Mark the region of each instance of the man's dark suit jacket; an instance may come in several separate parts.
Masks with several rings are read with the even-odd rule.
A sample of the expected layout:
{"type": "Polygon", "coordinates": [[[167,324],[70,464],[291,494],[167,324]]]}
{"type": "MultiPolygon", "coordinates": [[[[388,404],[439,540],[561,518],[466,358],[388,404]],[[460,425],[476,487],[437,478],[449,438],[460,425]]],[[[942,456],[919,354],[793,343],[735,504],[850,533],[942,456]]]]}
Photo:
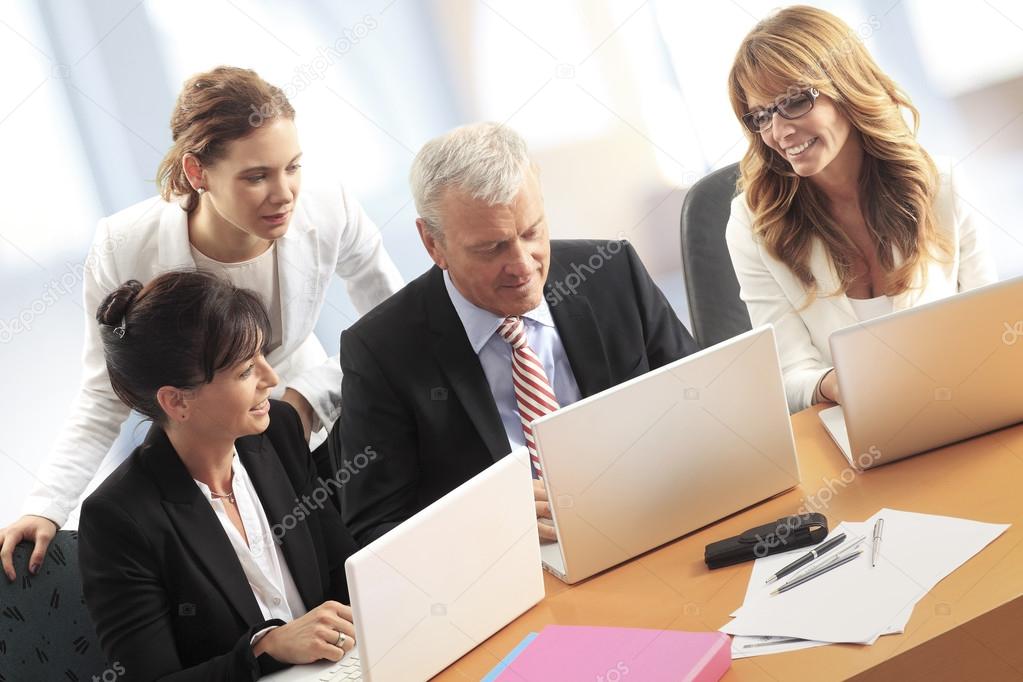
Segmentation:
{"type": "MultiPolygon", "coordinates": [[[[251,680],[285,666],[266,654],[254,658],[249,639],[266,626],[284,622],[263,617],[239,561],[218,518],[180,460],[163,429],[154,424],[145,441],[84,503],[80,521],[79,550],[85,599],[106,656],[124,667],[126,680],[251,680]]],[[[300,499],[318,484],[297,412],[287,403],[271,401],[269,428],[262,434],[237,439],[235,447],[260,499],[272,529],[281,523],[282,551],[307,610],[329,600],[349,603],[343,562],[357,547],[331,503],[319,507],[300,499]]]]}
{"type": "MultiPolygon", "coordinates": [[[[360,545],[369,543],[507,454],[511,449],[485,374],[446,291],[442,270],[434,267],[372,310],[341,335],[341,350],[343,410],[330,436],[350,477],[341,492],[342,516],[360,545]]],[[[651,279],[629,242],[569,240],[551,242],[551,261],[544,293],[582,396],[587,397],[692,353],[698,347],[651,279]]]]}

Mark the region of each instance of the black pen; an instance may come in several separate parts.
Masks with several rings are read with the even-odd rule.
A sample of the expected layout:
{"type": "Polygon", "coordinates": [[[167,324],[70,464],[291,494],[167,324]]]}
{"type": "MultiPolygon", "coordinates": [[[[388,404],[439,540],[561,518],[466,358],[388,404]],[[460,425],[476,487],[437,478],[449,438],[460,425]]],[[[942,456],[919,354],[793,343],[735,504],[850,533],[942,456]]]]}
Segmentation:
{"type": "Polygon", "coordinates": [[[823,543],[810,552],[784,567],[771,577],[767,579],[766,584],[769,584],[794,571],[819,557],[823,554],[842,543],[846,537],[845,533],[839,533],[839,534],[823,543]]]}
{"type": "Polygon", "coordinates": [[[809,574],[794,580],[790,581],[771,592],[772,596],[785,592],[789,590],[824,574],[859,557],[863,553],[862,549],[852,554],[848,555],[826,564],[815,571],[809,574]]]}

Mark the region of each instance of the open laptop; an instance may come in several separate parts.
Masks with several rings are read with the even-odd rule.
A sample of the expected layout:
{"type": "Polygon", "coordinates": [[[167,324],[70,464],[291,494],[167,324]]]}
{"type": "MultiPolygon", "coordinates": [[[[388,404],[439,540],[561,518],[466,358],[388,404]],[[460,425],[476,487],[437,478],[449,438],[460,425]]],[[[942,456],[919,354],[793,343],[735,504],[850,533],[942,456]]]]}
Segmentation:
{"type": "Polygon", "coordinates": [[[829,340],[843,405],[820,411],[819,416],[829,434],[855,469],[863,470],[1023,421],[1023,277],[1017,277],[877,318],[833,332],[829,340]]]}
{"type": "Polygon", "coordinates": [[[521,447],[347,559],[346,574],[352,603],[357,646],[339,662],[324,662],[293,667],[262,679],[274,682],[297,682],[357,680],[368,682],[429,679],[544,598],[544,589],[529,458],[521,447]]]}
{"type": "Polygon", "coordinates": [[[545,569],[569,584],[579,581],[799,484],[799,471],[773,328],[765,325],[592,396],[535,421],[533,427],[558,540],[541,546],[545,569]]]}

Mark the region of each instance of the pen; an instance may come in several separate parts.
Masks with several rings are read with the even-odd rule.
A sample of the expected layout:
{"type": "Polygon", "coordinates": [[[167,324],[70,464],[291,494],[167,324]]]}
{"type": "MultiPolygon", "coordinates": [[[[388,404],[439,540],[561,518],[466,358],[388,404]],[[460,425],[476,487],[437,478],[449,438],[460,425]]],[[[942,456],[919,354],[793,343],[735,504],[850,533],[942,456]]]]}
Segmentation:
{"type": "Polygon", "coordinates": [[[796,580],[828,564],[833,561],[843,558],[851,551],[860,545],[865,539],[865,537],[861,537],[853,542],[843,547],[839,548],[835,555],[826,557],[807,566],[803,570],[792,575],[789,580],[796,580]]]}
{"type": "Polygon", "coordinates": [[[803,556],[782,568],[775,574],[766,580],[767,585],[790,573],[816,559],[826,552],[840,544],[844,541],[846,537],[845,533],[840,533],[833,538],[826,541],[803,556]]]}
{"type": "Polygon", "coordinates": [[[743,649],[750,648],[777,645],[789,643],[807,641],[801,638],[791,637],[782,637],[778,638],[772,638],[771,640],[743,645],[743,649]]]}
{"type": "Polygon", "coordinates": [[[785,592],[828,572],[855,559],[862,554],[863,549],[856,552],[831,562],[823,566],[815,571],[800,578],[790,581],[773,591],[771,594],[776,595],[785,592]]]}
{"type": "Polygon", "coordinates": [[[877,555],[878,557],[884,524],[884,518],[878,518],[873,529],[873,536],[872,557],[871,564],[873,568],[876,565],[877,555]]]}

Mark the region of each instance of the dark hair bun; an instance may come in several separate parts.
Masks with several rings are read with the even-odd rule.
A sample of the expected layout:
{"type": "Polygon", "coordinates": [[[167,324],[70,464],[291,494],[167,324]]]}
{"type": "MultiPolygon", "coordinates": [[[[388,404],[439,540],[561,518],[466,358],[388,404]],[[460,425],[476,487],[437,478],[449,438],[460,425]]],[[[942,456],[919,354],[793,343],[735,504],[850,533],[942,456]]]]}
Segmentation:
{"type": "Polygon", "coordinates": [[[143,287],[142,283],[137,280],[129,280],[107,295],[97,309],[96,318],[100,324],[111,326],[119,326],[134,301],[143,287]]]}

